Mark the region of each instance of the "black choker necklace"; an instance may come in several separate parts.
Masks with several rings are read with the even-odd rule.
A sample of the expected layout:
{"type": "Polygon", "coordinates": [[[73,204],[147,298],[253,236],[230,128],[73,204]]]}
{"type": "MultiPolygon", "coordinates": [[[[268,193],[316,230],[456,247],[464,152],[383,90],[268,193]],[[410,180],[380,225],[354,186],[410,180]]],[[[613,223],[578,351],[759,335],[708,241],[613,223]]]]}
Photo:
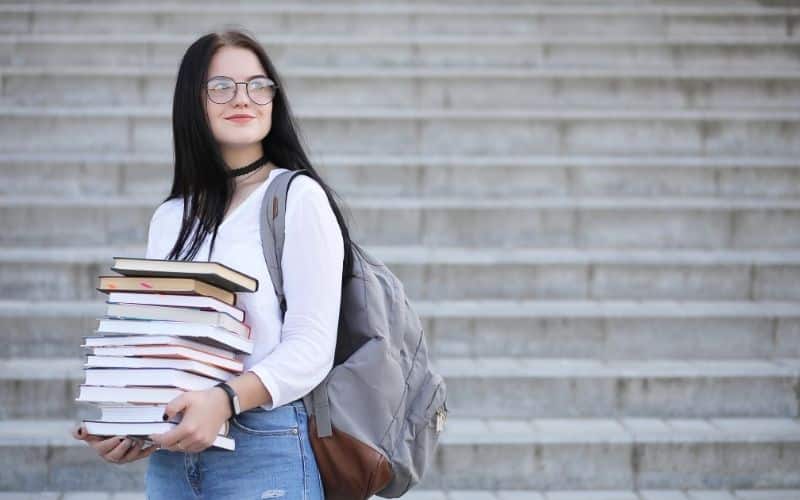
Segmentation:
{"type": "Polygon", "coordinates": [[[234,169],[228,169],[228,177],[234,177],[243,175],[253,171],[265,164],[270,160],[265,155],[246,166],[240,168],[234,169]]]}

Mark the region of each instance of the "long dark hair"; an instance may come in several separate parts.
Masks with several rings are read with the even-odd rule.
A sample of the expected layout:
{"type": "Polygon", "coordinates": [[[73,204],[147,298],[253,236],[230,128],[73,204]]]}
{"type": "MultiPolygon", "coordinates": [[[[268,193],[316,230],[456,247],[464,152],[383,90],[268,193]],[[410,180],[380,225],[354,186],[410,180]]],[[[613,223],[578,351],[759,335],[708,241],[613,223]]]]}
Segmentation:
{"type": "Polygon", "coordinates": [[[323,188],[340,227],[344,243],[343,286],[351,276],[354,242],[351,241],[348,228],[338,204],[334,199],[335,192],[326,184],[311,164],[298,137],[298,128],[292,115],[282,80],[262,46],[251,36],[239,29],[229,29],[224,31],[208,33],[192,43],[182,58],[177,77],[173,101],[172,118],[174,149],[174,173],[171,191],[164,202],[174,198],[183,198],[184,214],[177,240],[166,258],[172,260],[192,260],[209,233],[213,232],[211,243],[212,250],[218,228],[235,188],[235,180],[227,175],[227,168],[218,145],[212,134],[203,106],[205,97],[201,84],[207,80],[210,61],[217,50],[224,46],[242,47],[251,50],[257,57],[270,78],[278,85],[273,101],[271,129],[262,141],[263,150],[267,158],[277,166],[291,170],[305,169],[323,188]],[[184,256],[180,256],[187,241],[191,235],[195,235],[184,256]]]}

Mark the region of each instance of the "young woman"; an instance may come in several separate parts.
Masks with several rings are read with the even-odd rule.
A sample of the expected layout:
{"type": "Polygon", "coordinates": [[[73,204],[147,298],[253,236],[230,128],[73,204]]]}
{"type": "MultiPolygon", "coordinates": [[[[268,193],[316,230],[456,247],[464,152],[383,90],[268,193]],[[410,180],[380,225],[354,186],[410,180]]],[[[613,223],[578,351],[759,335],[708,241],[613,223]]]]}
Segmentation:
{"type": "Polygon", "coordinates": [[[166,419],[180,412],[183,420],[170,432],[149,436],[156,445],[145,447],[141,441],[120,436],[108,438],[88,435],[83,427],[73,431],[75,438],[85,440],[108,462],[125,463],[149,457],[145,481],[148,500],[193,498],[234,499],[254,498],[323,499],[322,485],[308,436],[307,413],[301,398],[323,380],[333,365],[342,285],[352,266],[352,250],[348,229],[330,189],[314,170],[302,148],[281,80],[263,48],[252,37],[238,30],[204,35],[189,47],[179,67],[173,103],[174,175],[170,196],[154,211],[150,222],[146,258],[217,261],[258,278],[258,292],[238,294],[237,305],[245,310],[255,343],[253,355],[241,356],[246,371],[227,382],[239,398],[241,413],[233,416],[228,393],[220,387],[184,393],[167,404],[166,419]],[[283,320],[262,252],[259,228],[261,201],[269,183],[279,172],[303,168],[312,176],[298,176],[291,185],[287,199],[285,241],[282,264],[287,310],[283,320]],[[237,448],[233,452],[210,447],[219,428],[227,419],[237,448]]]}

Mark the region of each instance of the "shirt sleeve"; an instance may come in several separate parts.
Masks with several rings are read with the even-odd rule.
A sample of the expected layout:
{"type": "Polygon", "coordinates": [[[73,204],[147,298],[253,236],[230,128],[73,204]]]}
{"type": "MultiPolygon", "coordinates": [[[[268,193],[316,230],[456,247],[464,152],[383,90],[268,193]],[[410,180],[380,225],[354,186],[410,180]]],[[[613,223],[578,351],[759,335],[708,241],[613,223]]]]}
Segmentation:
{"type": "Polygon", "coordinates": [[[284,248],[281,262],[287,306],[279,344],[264,358],[248,369],[257,375],[270,394],[273,401],[264,408],[272,409],[304,397],[325,378],[333,365],[339,318],[344,251],[343,239],[339,225],[324,190],[316,180],[306,176],[299,176],[291,183],[287,199],[284,248]]]}
{"type": "Polygon", "coordinates": [[[152,214],[148,229],[147,245],[146,247],[145,258],[156,259],[164,259],[175,241],[169,240],[170,235],[166,232],[168,228],[164,227],[164,221],[167,211],[171,210],[170,201],[163,203],[156,208],[152,214]]]}
{"type": "Polygon", "coordinates": [[[154,212],[151,218],[148,228],[148,234],[145,258],[151,259],[164,258],[160,256],[158,251],[159,247],[157,225],[157,216],[159,213],[159,206],[154,212]]]}

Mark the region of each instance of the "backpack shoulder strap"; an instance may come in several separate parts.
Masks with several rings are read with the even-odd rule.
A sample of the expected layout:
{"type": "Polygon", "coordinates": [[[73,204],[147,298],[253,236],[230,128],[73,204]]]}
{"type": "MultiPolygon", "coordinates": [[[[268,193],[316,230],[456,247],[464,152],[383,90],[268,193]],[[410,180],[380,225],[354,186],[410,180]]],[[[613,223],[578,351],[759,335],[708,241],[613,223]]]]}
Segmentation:
{"type": "Polygon", "coordinates": [[[281,261],[285,236],[285,216],[288,194],[288,190],[293,179],[300,175],[307,175],[307,170],[302,169],[279,173],[270,183],[262,200],[261,214],[265,215],[261,219],[260,229],[263,252],[276,295],[283,315],[286,311],[286,301],[283,289],[283,278],[281,266],[281,261]]]}

